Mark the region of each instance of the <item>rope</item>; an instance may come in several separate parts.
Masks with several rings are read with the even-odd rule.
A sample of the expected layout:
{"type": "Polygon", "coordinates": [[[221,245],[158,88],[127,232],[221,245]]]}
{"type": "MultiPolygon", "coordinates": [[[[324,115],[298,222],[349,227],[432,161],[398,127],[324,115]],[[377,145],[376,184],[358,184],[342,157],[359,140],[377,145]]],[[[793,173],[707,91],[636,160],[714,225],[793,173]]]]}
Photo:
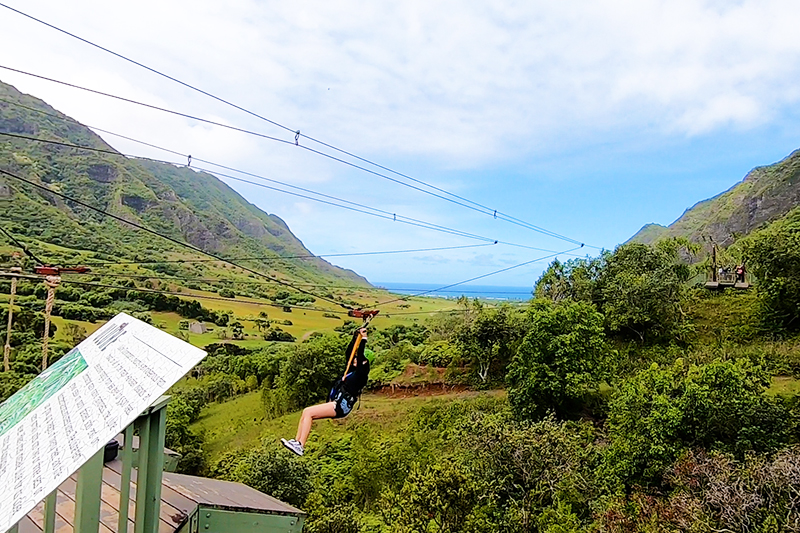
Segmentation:
{"type": "Polygon", "coordinates": [[[48,350],[49,334],[51,313],[55,297],[55,290],[62,280],[59,276],[48,276],[45,280],[48,290],[45,308],[45,317],[44,332],[42,354],[42,368],[43,372],[47,368],[48,362],[48,350]]]}
{"type": "MultiPolygon", "coordinates": [[[[8,315],[7,334],[4,349],[4,356],[3,360],[5,372],[10,372],[10,367],[9,359],[10,353],[10,341],[12,328],[14,299],[16,293],[18,278],[16,277],[12,277],[11,284],[11,290],[9,302],[8,315]]],[[[21,272],[21,268],[17,267],[9,269],[13,272],[21,272]]]]}

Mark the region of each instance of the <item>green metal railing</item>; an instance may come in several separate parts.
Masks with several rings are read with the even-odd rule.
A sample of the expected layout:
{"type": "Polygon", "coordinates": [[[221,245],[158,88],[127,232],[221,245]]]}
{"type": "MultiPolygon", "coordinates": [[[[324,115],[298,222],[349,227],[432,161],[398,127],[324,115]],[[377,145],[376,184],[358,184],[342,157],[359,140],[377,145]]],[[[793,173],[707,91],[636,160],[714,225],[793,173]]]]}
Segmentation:
{"type": "MultiPolygon", "coordinates": [[[[139,438],[138,463],[135,504],[134,533],[158,533],[161,498],[162,475],[164,464],[164,449],[166,414],[166,407],[169,401],[169,396],[162,396],[149,407],[131,424],[124,431],[124,442],[121,451],[122,468],[117,533],[127,533],[129,520],[128,511],[130,500],[131,473],[133,462],[132,442],[134,430],[138,431],[139,438]]],[[[101,496],[103,480],[103,448],[84,464],[78,472],[77,481],[73,530],[77,532],[98,532],[100,523],[101,496]]],[[[57,494],[56,489],[44,499],[44,533],[55,533],[57,494]]],[[[19,525],[15,525],[7,533],[18,533],[19,525]]]]}

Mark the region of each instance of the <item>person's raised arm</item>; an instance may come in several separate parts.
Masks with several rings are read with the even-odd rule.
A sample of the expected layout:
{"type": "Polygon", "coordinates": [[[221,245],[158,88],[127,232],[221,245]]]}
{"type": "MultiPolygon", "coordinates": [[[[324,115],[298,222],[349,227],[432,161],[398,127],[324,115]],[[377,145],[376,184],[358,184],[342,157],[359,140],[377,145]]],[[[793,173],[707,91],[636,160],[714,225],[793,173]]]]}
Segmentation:
{"type": "Polygon", "coordinates": [[[360,332],[357,330],[353,332],[352,338],[345,352],[345,360],[346,362],[350,361],[351,355],[353,352],[354,346],[360,335],[360,332]]]}

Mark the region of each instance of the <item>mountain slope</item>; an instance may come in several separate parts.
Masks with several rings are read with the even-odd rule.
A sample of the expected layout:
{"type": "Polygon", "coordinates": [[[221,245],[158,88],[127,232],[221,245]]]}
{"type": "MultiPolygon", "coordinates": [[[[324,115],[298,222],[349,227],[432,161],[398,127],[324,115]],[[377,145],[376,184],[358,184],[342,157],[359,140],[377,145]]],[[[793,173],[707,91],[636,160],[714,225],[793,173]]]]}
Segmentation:
{"type": "MultiPolygon", "coordinates": [[[[368,282],[354,272],[336,267],[319,258],[276,260],[278,256],[312,255],[279,217],[264,213],[213,175],[167,164],[0,136],[0,168],[152,229],[210,252],[228,257],[264,257],[269,259],[248,264],[296,279],[351,283],[365,286],[368,282]]],[[[19,234],[76,249],[92,250],[111,257],[156,259],[170,254],[197,255],[184,248],[116,221],[7,176],[0,176],[0,207],[4,224],[19,234]]],[[[108,150],[114,150],[94,133],[36,98],[21,93],[9,85],[0,83],[0,131],[108,150]]]]}
{"type": "Polygon", "coordinates": [[[778,163],[753,169],[743,180],[726,191],[714,197],[700,202],[684,212],[682,216],[666,228],[656,224],[647,224],[627,242],[651,243],[663,238],[683,236],[695,242],[708,242],[709,238],[725,247],[743,236],[764,225],[780,218],[800,204],[800,149],[778,163]]]}

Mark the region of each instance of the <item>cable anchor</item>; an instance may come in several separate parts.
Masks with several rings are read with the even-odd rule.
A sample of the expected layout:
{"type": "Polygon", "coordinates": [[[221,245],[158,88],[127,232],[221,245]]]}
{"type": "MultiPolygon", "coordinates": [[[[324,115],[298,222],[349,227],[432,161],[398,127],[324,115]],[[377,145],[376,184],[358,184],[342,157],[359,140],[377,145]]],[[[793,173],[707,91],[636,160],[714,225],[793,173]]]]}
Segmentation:
{"type": "Polygon", "coordinates": [[[353,309],[348,310],[348,316],[356,318],[361,318],[365,321],[362,327],[368,326],[370,322],[375,316],[379,314],[380,310],[373,310],[353,309]]]}

